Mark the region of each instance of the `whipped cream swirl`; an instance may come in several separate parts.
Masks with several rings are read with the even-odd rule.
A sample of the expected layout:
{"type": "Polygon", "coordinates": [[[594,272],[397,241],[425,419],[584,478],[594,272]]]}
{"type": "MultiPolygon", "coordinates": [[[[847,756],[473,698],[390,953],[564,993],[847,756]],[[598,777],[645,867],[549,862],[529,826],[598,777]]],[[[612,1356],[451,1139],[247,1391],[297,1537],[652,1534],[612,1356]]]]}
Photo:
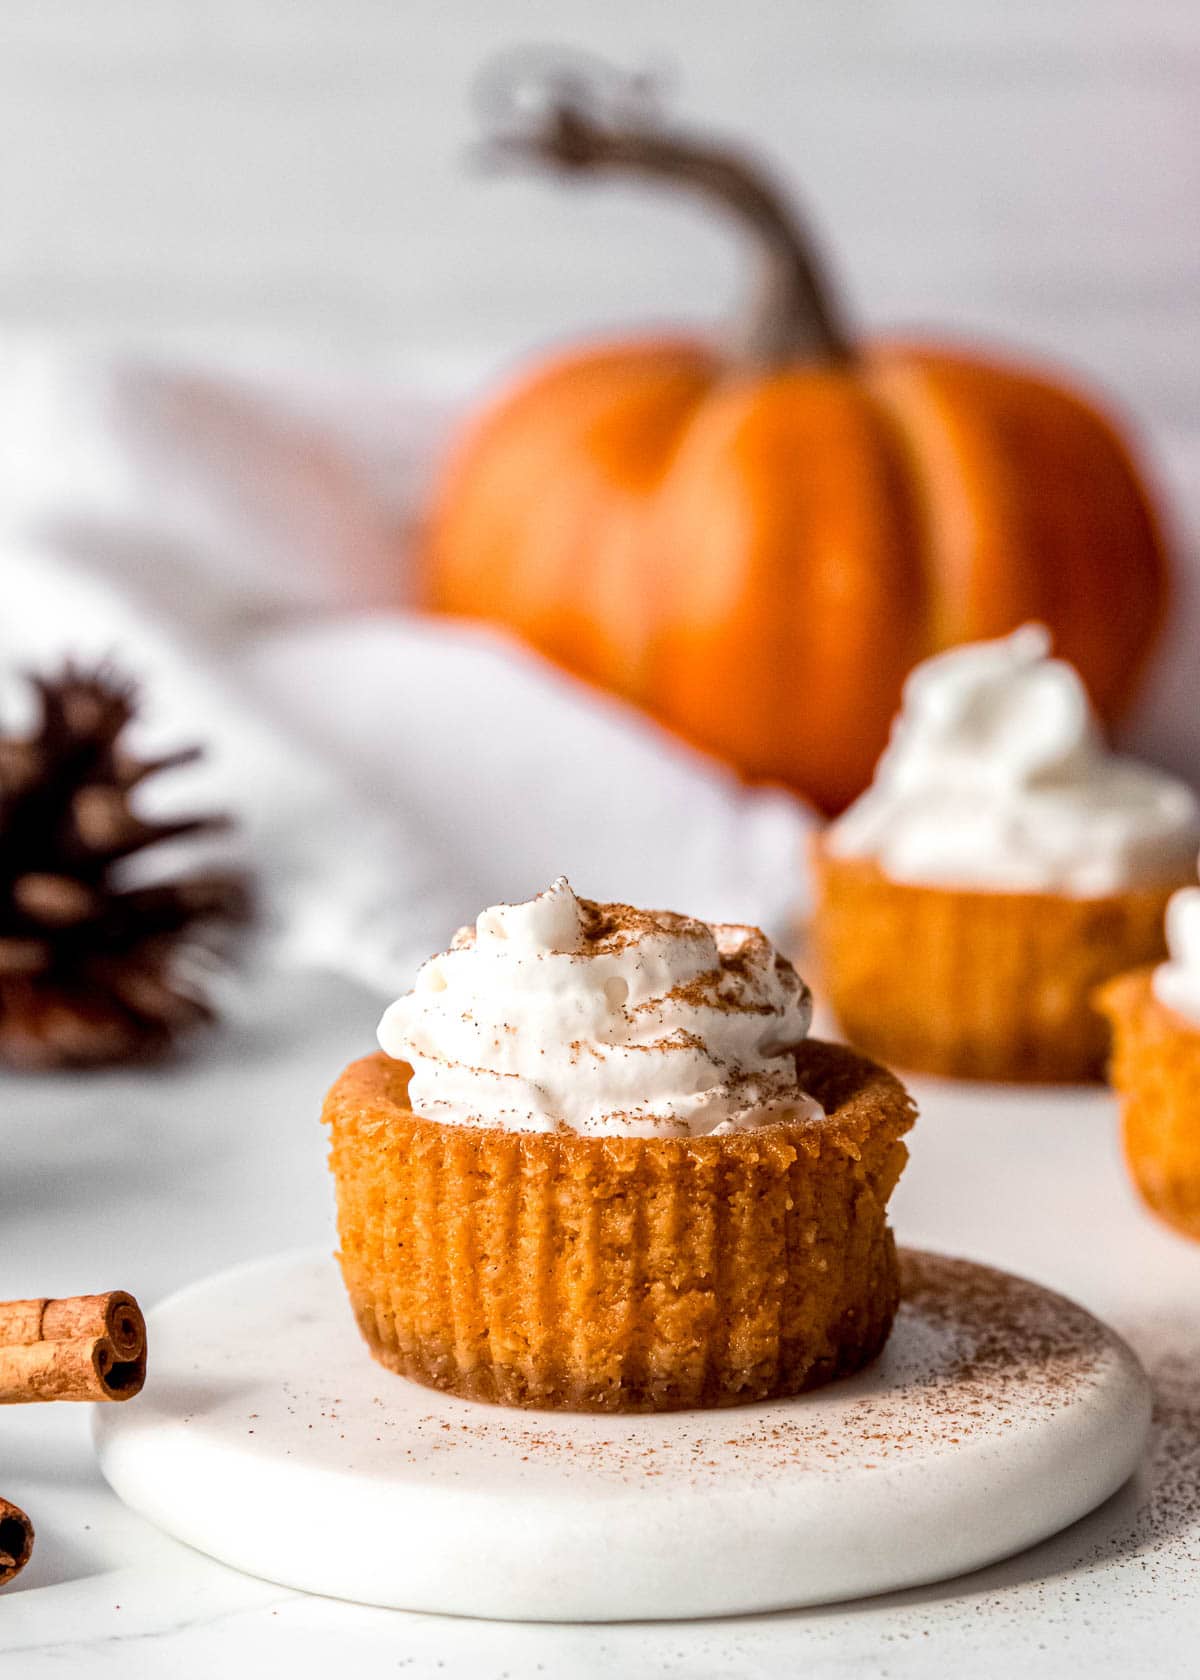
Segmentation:
{"type": "Polygon", "coordinates": [[[1184,876],[1200,839],[1200,805],[1187,785],[1151,767],[1108,751],[1079,674],[1068,664],[1050,657],[1051,637],[1041,625],[1028,625],[1006,638],[954,648],[919,665],[905,683],[903,706],[870,788],[829,828],[827,840],[834,853],[873,857],[888,877],[907,883],[1094,896],[1184,876]]]}
{"type": "Polygon", "coordinates": [[[1167,907],[1165,927],[1169,956],[1168,961],[1158,966],[1152,975],[1152,989],[1158,1000],[1196,1026],[1200,1028],[1200,886],[1188,886],[1172,895],[1167,907]]]}
{"type": "Polygon", "coordinates": [[[589,1135],[686,1136],[739,1131],[780,1119],[820,1117],[820,1104],[799,1089],[792,1051],[805,1038],[811,1019],[811,993],[758,928],[707,923],[686,916],[578,899],[563,877],[531,901],[491,907],[418,971],[413,990],[388,1007],[378,1029],[379,1044],[388,1055],[412,1064],[409,1101],[414,1111],[430,1119],[532,1132],[568,1131],[589,1135]]]}

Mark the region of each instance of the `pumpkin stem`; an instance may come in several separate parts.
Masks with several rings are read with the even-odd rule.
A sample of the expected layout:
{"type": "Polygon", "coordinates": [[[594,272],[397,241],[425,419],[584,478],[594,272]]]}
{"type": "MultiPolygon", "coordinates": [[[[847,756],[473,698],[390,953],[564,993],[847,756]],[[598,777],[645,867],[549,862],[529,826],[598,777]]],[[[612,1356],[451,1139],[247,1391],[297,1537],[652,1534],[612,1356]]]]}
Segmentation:
{"type": "Polygon", "coordinates": [[[661,128],[647,78],[620,76],[601,63],[576,56],[543,58],[524,51],[497,59],[480,84],[480,106],[492,129],[483,154],[491,161],[541,164],[563,174],[628,174],[687,188],[736,217],[757,239],[761,270],[751,304],[733,337],[731,352],[739,362],[765,368],[797,360],[851,361],[855,349],[809,233],[763,164],[733,147],[661,128]]]}

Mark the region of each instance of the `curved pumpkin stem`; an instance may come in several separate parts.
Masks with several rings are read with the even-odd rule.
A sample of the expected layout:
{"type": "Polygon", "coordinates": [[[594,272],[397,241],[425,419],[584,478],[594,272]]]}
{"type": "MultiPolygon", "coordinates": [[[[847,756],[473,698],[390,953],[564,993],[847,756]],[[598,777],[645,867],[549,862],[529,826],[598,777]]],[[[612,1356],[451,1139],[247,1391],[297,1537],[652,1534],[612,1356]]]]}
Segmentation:
{"type": "Polygon", "coordinates": [[[498,59],[481,85],[483,112],[494,124],[484,155],[495,161],[541,164],[563,174],[628,174],[688,189],[734,216],[757,239],[761,269],[755,294],[730,347],[738,361],[768,367],[795,360],[849,361],[855,350],[810,235],[771,176],[757,160],[728,145],[659,128],[644,78],[621,78],[597,62],[576,58],[543,60],[526,52],[498,59]]]}

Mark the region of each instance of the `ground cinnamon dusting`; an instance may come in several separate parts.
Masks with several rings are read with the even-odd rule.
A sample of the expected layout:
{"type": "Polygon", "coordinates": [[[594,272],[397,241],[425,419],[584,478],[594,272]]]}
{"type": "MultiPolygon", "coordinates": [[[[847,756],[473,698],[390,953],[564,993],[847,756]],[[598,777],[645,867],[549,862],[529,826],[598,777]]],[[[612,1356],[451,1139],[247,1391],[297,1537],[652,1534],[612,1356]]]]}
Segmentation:
{"type": "MultiPolygon", "coordinates": [[[[708,1010],[722,1013],[771,1015],[775,1013],[775,1007],[772,1003],[739,996],[732,996],[721,988],[733,966],[733,958],[721,954],[719,970],[698,976],[690,981],[680,983],[662,995],[651,998],[633,1007],[632,1013],[661,1010],[664,1003],[676,1003],[688,1008],[708,1010]]],[[[748,972],[743,963],[739,972],[743,978],[748,972]]]]}
{"type": "Polygon", "coordinates": [[[679,937],[690,935],[699,939],[707,936],[707,927],[693,918],[673,912],[645,910],[623,903],[601,903],[580,897],[581,931],[584,941],[596,952],[615,953],[641,941],[646,936],[663,930],[679,937]]]}
{"type": "MultiPolygon", "coordinates": [[[[900,1256],[904,1297],[883,1367],[890,1380],[881,1388],[876,1374],[850,1379],[825,1394],[841,1393],[847,1400],[832,1422],[802,1396],[745,1412],[696,1413],[694,1427],[680,1430],[678,1420],[662,1429],[655,1418],[590,1420],[503,1411],[451,1421],[443,1412],[420,1417],[405,1457],[415,1462],[429,1452],[464,1455],[462,1473],[469,1476],[476,1451],[498,1448],[529,1463],[553,1463],[570,1475],[621,1483],[685,1474],[695,1482],[727,1477],[732,1469],[757,1479],[783,1472],[825,1473],[856,1464],[872,1468],[911,1455],[954,1450],[980,1432],[991,1435],[1079,1401],[1112,1361],[1111,1340],[1097,1321],[1081,1308],[1024,1280],[941,1256],[908,1251],[900,1256]]],[[[1197,1450],[1187,1495],[1200,1509],[1200,1454],[1197,1450]]],[[[1189,1419],[1200,1425],[1200,1396],[1191,1396],[1189,1419]]],[[[405,1434],[413,1434],[412,1417],[404,1418],[405,1434]]]]}
{"type": "Polygon", "coordinates": [[[1126,1520],[1118,1524],[1086,1561],[1094,1571],[1111,1563],[1114,1557],[1136,1555],[1141,1561],[1147,1593],[1175,1584],[1190,1603],[1200,1571],[1200,1324],[1195,1320],[1158,1319],[1128,1333],[1150,1376],[1155,1399],[1150,1448],[1135,1484],[1137,1499],[1126,1520]]]}

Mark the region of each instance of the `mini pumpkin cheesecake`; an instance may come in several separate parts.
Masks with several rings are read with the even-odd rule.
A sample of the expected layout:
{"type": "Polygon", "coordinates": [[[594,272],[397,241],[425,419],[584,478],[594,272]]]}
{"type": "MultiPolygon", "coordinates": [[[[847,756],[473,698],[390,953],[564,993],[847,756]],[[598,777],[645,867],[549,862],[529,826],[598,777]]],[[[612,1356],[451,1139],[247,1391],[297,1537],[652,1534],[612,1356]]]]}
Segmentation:
{"type": "Polygon", "coordinates": [[[419,971],[414,990],[391,1006],[380,1025],[381,1052],[349,1066],[327,1097],[343,1275],[359,1327],[375,1359],[397,1373],[463,1397],[520,1406],[599,1411],[651,1411],[729,1405],[797,1392],[859,1369],[883,1348],[897,1305],[899,1276],[885,1206],[903,1167],[914,1107],[894,1076],[845,1047],[810,1040],[808,988],[758,930],[579,899],[562,879],[530,903],[492,907],[419,971]]]}
{"type": "Polygon", "coordinates": [[[1107,978],[1164,956],[1163,915],[1171,894],[1187,879],[1200,833],[1200,808],[1188,787],[1154,769],[1106,750],[1082,684],[1072,667],[1050,657],[1049,635],[1038,625],[1004,639],[954,649],[919,666],[906,685],[903,708],[871,788],[814,842],[816,905],[812,934],[815,970],[850,1042],[903,1068],[946,1076],[1011,1081],[1073,1081],[1100,1077],[1108,1039],[1093,993],[1107,978]]]}
{"type": "Polygon", "coordinates": [[[1143,1200],[1164,1222],[1200,1242],[1200,888],[1193,886],[1177,892],[1167,910],[1168,962],[1119,977],[1100,990],[1099,1003],[1113,1030],[1112,1083],[1122,1097],[1124,1150],[1131,1173],[1143,1200]]]}

